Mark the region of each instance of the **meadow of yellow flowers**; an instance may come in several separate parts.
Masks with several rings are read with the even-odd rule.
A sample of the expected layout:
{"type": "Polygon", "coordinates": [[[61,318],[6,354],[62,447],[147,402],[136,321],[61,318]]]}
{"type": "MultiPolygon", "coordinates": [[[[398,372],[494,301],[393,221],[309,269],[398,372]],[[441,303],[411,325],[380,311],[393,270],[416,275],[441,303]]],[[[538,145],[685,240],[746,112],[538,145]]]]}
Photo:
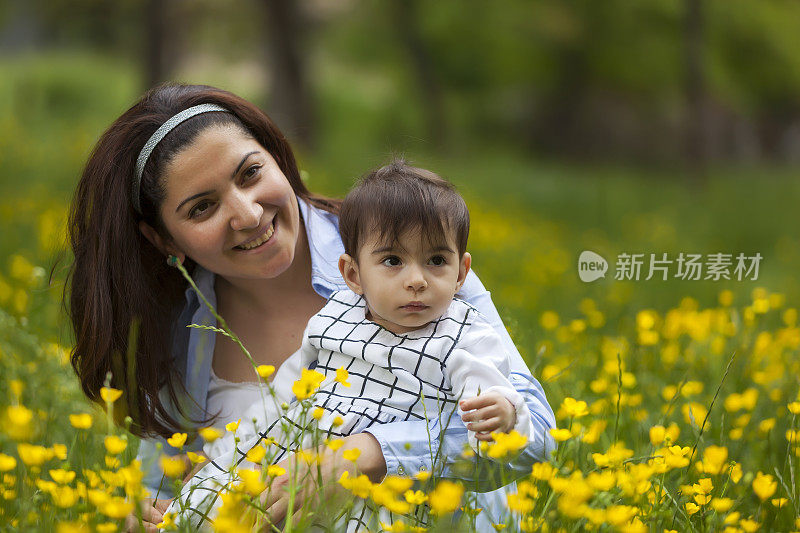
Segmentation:
{"type": "MultiPolygon", "coordinates": [[[[798,299],[800,295],[800,224],[795,215],[800,186],[792,172],[758,180],[728,172],[709,180],[703,191],[673,183],[669,176],[626,176],[625,171],[550,167],[508,154],[494,155],[487,151],[456,162],[441,160],[435,169],[458,184],[467,199],[473,220],[469,246],[474,268],[490,291],[510,332],[556,412],[558,449],[549,461],[535,465],[507,497],[508,513],[494,528],[498,531],[800,531],[800,384],[798,299]],[[761,252],[766,260],[759,282],[626,282],[607,279],[584,285],[575,274],[580,251],[593,250],[610,258],[619,252],[761,252]]],[[[135,462],[138,440],[113,422],[113,407],[121,392],[106,388],[101,406],[88,404],[69,364],[70,332],[60,301],[67,255],[63,256],[66,203],[94,138],[137,96],[130,72],[115,73],[113,64],[57,62],[4,68],[0,81],[0,356],[0,531],[118,532],[143,495],[141,466],[135,462]],[[4,79],[29,80],[18,95],[4,79]],[[14,97],[31,99],[35,105],[13,106],[14,97]],[[67,95],[69,106],[55,107],[67,95]]],[[[337,512],[359,501],[402,518],[374,526],[383,531],[470,531],[479,512],[468,486],[421,472],[413,478],[389,477],[379,485],[358,474],[341,476],[337,486],[352,499],[337,503],[337,512]],[[419,507],[431,512],[427,525],[417,521],[419,507]]],[[[221,531],[249,531],[261,517],[252,510],[256,495],[285,472],[269,462],[269,442],[251,451],[251,461],[264,464],[261,471],[241,471],[235,489],[227,494],[215,527],[221,531]]],[[[316,192],[342,195],[352,172],[328,169],[329,159],[301,159],[316,192]]],[[[480,453],[491,458],[513,454],[523,443],[513,434],[500,436],[480,453]]],[[[159,461],[166,478],[179,479],[187,464],[164,457],[159,461]]],[[[328,511],[323,505],[307,508],[294,530],[301,531],[328,511]]],[[[311,395],[318,383],[312,373],[295,386],[298,397],[311,395]]],[[[221,437],[221,430],[207,428],[198,433],[205,441],[221,437]]],[[[183,447],[194,435],[175,434],[169,444],[183,447]]],[[[161,529],[182,529],[173,516],[166,516],[161,529]]],[[[274,369],[259,367],[259,376],[266,380],[274,369]]],[[[297,458],[313,465],[315,456],[297,458]]],[[[357,449],[343,459],[356,460],[357,449]]]]}
{"type": "MultiPolygon", "coordinates": [[[[717,531],[800,530],[798,462],[800,455],[798,360],[800,333],[797,308],[788,304],[785,295],[757,286],[744,295],[728,289],[719,291],[715,304],[703,306],[694,297],[680,297],[674,307],[664,309],[640,308],[621,313],[619,302],[580,298],[574,312],[538,309],[530,331],[519,333],[520,319],[508,322],[556,411],[559,427],[551,432],[560,445],[550,461],[536,465],[508,497],[508,515],[495,529],[513,531],[717,531]]],[[[104,406],[90,406],[83,398],[69,365],[69,346],[54,340],[60,323],[60,292],[48,286],[48,265],[36,265],[23,254],[11,253],[0,277],[0,530],[118,531],[143,494],[141,466],[134,459],[138,441],[112,422],[112,411],[121,391],[103,389],[104,406]]],[[[468,530],[478,510],[465,486],[423,474],[412,478],[391,477],[376,485],[362,475],[343,475],[337,483],[353,497],[407,518],[379,524],[384,531],[468,530]],[[427,506],[432,517],[424,526],[413,517],[417,506],[427,506]]],[[[238,472],[240,481],[226,497],[215,526],[220,531],[250,530],[260,518],[254,511],[254,498],[284,471],[269,464],[268,442],[250,452],[263,470],[238,472]]],[[[485,257],[532,237],[523,230],[505,228],[511,216],[471,201],[477,221],[472,246],[485,257]]],[[[62,238],[63,209],[30,210],[42,247],[62,238]]],[[[481,451],[491,458],[513,454],[524,442],[513,434],[499,436],[481,451]]],[[[555,241],[539,263],[539,276],[564,268],[562,257],[570,254],[555,241]]],[[[320,381],[311,372],[294,386],[299,399],[311,396],[320,381]]],[[[180,478],[187,465],[166,457],[160,462],[166,477],[180,478]]],[[[520,290],[507,300],[509,309],[526,304],[520,290]]],[[[166,531],[180,528],[169,514],[159,526],[166,531]]],[[[181,448],[190,436],[176,433],[169,443],[181,448]]],[[[220,437],[220,431],[208,428],[199,434],[208,441],[220,437]]],[[[485,279],[494,276],[491,260],[484,260],[485,279]]],[[[259,366],[258,374],[266,380],[274,369],[259,366]]],[[[357,450],[345,458],[356,460],[357,450]]]]}

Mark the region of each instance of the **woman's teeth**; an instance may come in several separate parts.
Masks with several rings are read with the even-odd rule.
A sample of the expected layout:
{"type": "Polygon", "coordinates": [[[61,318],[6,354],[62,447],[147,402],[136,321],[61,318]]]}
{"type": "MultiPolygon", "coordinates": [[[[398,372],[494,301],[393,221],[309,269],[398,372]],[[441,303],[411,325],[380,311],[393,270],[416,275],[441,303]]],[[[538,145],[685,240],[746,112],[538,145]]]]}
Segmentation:
{"type": "Polygon", "coordinates": [[[235,248],[239,248],[237,249],[247,250],[255,248],[263,244],[269,240],[274,233],[274,225],[271,224],[266,233],[257,239],[246,244],[240,245],[235,248]]]}

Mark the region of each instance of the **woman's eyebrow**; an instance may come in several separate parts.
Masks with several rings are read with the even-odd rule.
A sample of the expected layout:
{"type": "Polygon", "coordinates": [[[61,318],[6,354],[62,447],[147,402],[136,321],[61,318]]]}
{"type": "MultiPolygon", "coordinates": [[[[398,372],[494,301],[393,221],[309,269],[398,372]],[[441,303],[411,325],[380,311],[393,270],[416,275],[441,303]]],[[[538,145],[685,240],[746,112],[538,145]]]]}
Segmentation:
{"type": "MultiPolygon", "coordinates": [[[[245,154],[236,168],[232,173],[231,178],[234,179],[246,161],[251,155],[258,154],[258,151],[252,151],[246,154],[245,154]]],[[[177,213],[183,205],[192,200],[203,196],[209,194],[214,191],[204,191],[188,197],[184,200],[177,206],[176,211],[177,213]]]]}
{"type": "Polygon", "coordinates": [[[258,151],[251,151],[243,156],[243,157],[239,164],[236,168],[232,174],[232,178],[235,178],[236,175],[249,157],[252,155],[259,153],[258,151]]]}
{"type": "Polygon", "coordinates": [[[206,195],[211,193],[214,191],[204,191],[199,193],[198,193],[189,197],[184,200],[178,205],[176,209],[176,213],[180,210],[183,205],[192,200],[206,195]]]}

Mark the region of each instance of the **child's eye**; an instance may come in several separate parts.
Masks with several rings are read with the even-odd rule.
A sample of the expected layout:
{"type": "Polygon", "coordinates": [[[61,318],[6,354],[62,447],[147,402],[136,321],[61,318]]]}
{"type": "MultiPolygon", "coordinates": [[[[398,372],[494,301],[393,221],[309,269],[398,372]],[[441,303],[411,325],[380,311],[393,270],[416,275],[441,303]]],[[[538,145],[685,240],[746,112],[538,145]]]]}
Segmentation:
{"type": "Polygon", "coordinates": [[[385,258],[380,262],[384,265],[392,267],[395,266],[399,266],[401,263],[400,259],[396,256],[389,256],[385,258]]]}
{"type": "Polygon", "coordinates": [[[207,212],[210,208],[212,204],[209,200],[203,200],[197,204],[190,210],[188,214],[189,218],[197,218],[201,216],[207,212]]]}
{"type": "Polygon", "coordinates": [[[435,266],[442,266],[446,264],[446,259],[441,255],[437,255],[432,257],[429,261],[429,263],[433,264],[435,266]]]}

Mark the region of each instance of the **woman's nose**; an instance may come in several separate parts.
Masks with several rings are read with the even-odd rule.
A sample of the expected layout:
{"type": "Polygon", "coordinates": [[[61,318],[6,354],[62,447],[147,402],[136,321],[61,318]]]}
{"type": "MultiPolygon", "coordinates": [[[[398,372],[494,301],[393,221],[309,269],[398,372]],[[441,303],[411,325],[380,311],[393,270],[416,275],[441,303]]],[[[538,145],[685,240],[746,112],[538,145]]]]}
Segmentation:
{"type": "Polygon", "coordinates": [[[230,222],[232,230],[242,230],[256,228],[260,225],[263,212],[263,206],[253,198],[243,191],[237,191],[231,199],[231,206],[232,212],[230,222]]]}

